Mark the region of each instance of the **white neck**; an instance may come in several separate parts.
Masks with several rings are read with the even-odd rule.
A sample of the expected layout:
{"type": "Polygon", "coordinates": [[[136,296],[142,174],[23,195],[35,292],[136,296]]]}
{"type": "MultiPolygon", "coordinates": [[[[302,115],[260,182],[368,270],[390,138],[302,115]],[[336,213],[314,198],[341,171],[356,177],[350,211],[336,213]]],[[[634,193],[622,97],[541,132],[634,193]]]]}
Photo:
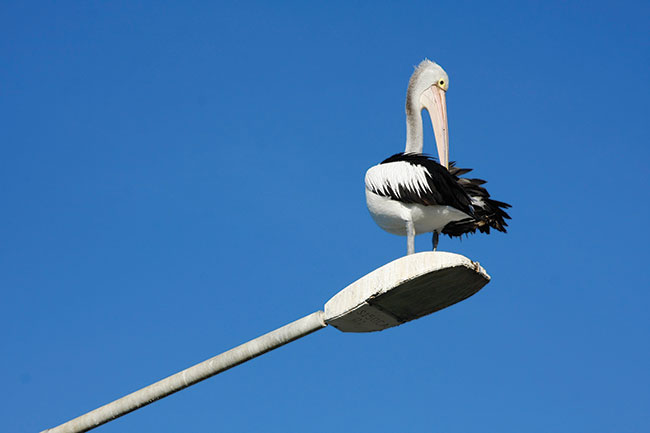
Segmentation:
{"type": "Polygon", "coordinates": [[[407,124],[405,153],[422,153],[423,149],[423,129],[421,109],[413,99],[415,98],[407,98],[406,113],[406,124],[407,124]]]}

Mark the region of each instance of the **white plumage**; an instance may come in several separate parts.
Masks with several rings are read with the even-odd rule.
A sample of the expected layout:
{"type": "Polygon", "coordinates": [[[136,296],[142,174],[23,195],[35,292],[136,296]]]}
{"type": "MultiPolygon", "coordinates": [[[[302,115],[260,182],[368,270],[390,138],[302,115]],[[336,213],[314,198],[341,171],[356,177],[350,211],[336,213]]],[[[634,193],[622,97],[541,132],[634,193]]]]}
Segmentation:
{"type": "Polygon", "coordinates": [[[413,165],[405,161],[399,161],[390,163],[377,165],[369,169],[366,174],[365,181],[366,189],[372,191],[378,192],[384,195],[388,195],[390,190],[394,191],[398,198],[401,198],[401,190],[407,190],[414,194],[423,195],[432,193],[427,177],[427,171],[425,167],[413,165]]]}

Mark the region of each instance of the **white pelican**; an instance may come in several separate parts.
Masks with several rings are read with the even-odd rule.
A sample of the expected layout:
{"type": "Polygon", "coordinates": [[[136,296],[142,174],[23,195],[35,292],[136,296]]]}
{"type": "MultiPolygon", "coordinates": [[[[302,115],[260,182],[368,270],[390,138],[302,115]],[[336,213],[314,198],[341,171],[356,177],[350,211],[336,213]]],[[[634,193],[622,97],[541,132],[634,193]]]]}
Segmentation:
{"type": "Polygon", "coordinates": [[[437,64],[428,60],[423,60],[410,78],[406,100],[406,120],[407,126],[405,151],[394,155],[368,170],[365,179],[367,205],[373,219],[382,229],[394,234],[407,237],[407,255],[415,252],[415,235],[433,232],[433,249],[436,251],[440,232],[453,237],[478,231],[489,234],[491,227],[499,231],[506,232],[504,219],[510,218],[505,211],[511,205],[491,199],[486,189],[481,186],[486,181],[458,177],[472,170],[458,168],[449,163],[449,145],[446,103],[446,92],[449,86],[449,79],[445,71],[437,64]],[[423,126],[421,113],[424,108],[428,111],[432,122],[440,163],[423,153],[423,126]]]}

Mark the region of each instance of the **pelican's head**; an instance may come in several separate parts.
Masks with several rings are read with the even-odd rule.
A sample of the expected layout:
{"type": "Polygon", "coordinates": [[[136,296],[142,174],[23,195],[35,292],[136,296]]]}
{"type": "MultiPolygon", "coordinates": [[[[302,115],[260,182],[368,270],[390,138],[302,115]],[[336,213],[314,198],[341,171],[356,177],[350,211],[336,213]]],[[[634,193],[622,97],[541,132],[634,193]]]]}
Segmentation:
{"type": "Polygon", "coordinates": [[[420,116],[423,109],[427,110],[431,119],[437,146],[440,164],[448,168],[449,152],[449,143],[446,104],[446,92],[449,86],[449,79],[446,72],[438,64],[425,59],[417,67],[410,79],[407,94],[406,107],[407,115],[420,116]]]}

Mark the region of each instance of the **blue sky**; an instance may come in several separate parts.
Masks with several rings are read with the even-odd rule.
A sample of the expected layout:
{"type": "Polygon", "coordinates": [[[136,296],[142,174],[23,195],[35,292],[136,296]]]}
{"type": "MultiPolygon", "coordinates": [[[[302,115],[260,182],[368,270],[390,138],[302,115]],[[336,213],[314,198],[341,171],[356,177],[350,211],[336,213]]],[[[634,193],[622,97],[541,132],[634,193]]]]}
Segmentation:
{"type": "MultiPolygon", "coordinates": [[[[448,102],[451,158],[487,180],[493,197],[513,204],[509,233],[441,241],[440,248],[479,260],[494,279],[469,300],[423,319],[379,333],[354,335],[328,328],[108,424],[97,431],[227,431],[642,432],[650,430],[650,374],[648,264],[649,109],[650,9],[647,2],[345,2],[318,3],[120,2],[37,3],[0,3],[0,185],[2,192],[0,219],[0,324],[2,331],[0,431],[29,433],[51,427],[316,310],[335,293],[364,274],[404,254],[406,241],[376,228],[365,208],[363,178],[366,169],[404,147],[404,92],[413,67],[426,56],[440,63],[450,75],[448,102]]],[[[430,248],[429,235],[416,240],[418,251],[430,248]]],[[[426,129],[425,149],[434,152],[432,131],[426,129]]]]}

